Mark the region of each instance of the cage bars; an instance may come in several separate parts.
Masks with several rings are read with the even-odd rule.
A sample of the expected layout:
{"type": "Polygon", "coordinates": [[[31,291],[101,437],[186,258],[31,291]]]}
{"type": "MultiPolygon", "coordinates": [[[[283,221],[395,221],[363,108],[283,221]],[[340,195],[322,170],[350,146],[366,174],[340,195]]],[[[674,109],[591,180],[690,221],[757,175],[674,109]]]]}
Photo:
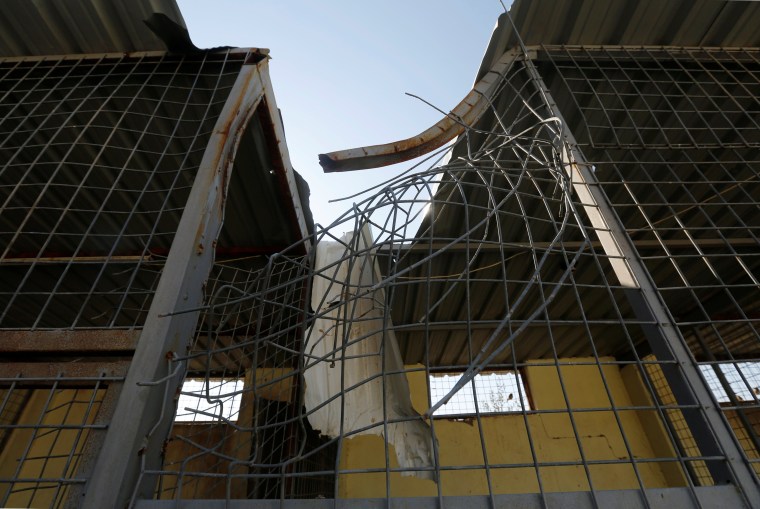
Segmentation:
{"type": "MultiPolygon", "coordinates": [[[[318,242],[343,242],[349,267],[368,257],[376,262],[380,278],[371,285],[355,285],[336,277],[336,266],[315,271],[300,244],[269,258],[248,257],[216,264],[192,235],[203,224],[206,243],[221,225],[224,201],[219,194],[209,198],[208,216],[188,214],[177,233],[135,357],[138,369],[129,375],[104,452],[116,462],[136,457],[148,435],[143,457],[116,498],[137,507],[188,506],[350,506],[356,498],[378,497],[377,506],[393,508],[397,497],[415,495],[420,508],[521,503],[544,508],[559,503],[602,507],[621,500],[641,508],[756,503],[755,397],[749,377],[739,369],[737,382],[750,389],[749,401],[739,401],[728,379],[723,384],[732,402],[720,411],[696,360],[718,368],[757,360],[756,308],[751,297],[757,286],[756,175],[755,93],[757,59],[752,51],[544,47],[511,64],[478,124],[467,127],[448,164],[393,179],[358,202],[334,227],[314,233],[318,242]],[[454,419],[434,414],[428,375],[441,370],[460,370],[470,377],[485,369],[522,371],[535,405],[516,414],[482,414],[454,419]],[[175,424],[165,462],[157,461],[175,407],[173,394],[188,370],[188,377],[242,379],[241,410],[234,422],[219,409],[210,424],[175,424]],[[342,431],[335,437],[321,437],[303,406],[306,372],[339,360],[342,388],[318,407],[340,403],[342,431]],[[342,422],[360,409],[346,404],[346,394],[377,384],[382,395],[398,374],[408,378],[417,416],[395,417],[385,396],[381,420],[355,429],[342,422]],[[400,464],[388,438],[395,425],[424,420],[428,422],[434,461],[424,469],[400,464]],[[304,293],[316,277],[329,279],[338,292],[312,310],[304,293]],[[380,355],[382,371],[348,383],[346,365],[380,355]],[[369,224],[377,234],[369,246],[340,240],[339,227],[357,231],[369,224]],[[390,368],[384,356],[396,340],[406,365],[390,368]],[[129,418],[143,392],[154,394],[137,412],[146,418],[139,429],[129,418]],[[368,300],[383,319],[366,332],[372,318],[357,312],[368,300]],[[354,348],[380,333],[381,349],[357,354],[354,348]],[[330,342],[327,354],[314,355],[312,341],[330,342]],[[308,332],[319,319],[333,320],[324,330],[308,332]],[[421,471],[435,472],[436,482],[413,477],[421,471]],[[511,430],[507,441],[496,429],[511,430]],[[318,496],[337,499],[297,501],[318,496]]],[[[199,210],[225,161],[204,162],[186,210],[199,210]]],[[[245,92],[239,80],[233,94],[253,108],[261,89],[245,92]]],[[[220,398],[207,390],[193,396],[216,409],[220,398]]],[[[115,471],[100,462],[90,483],[106,487],[100,474],[115,471]]],[[[246,112],[234,120],[241,130],[249,116],[246,112]]]]}
{"type": "Polygon", "coordinates": [[[167,431],[173,419],[172,401],[186,367],[181,363],[172,366],[172,360],[187,350],[196,326],[197,313],[171,314],[198,306],[203,300],[202,288],[210,270],[214,254],[213,243],[221,230],[222,213],[231,163],[224,155],[233,153],[247,122],[262,98],[264,90],[257,64],[242,67],[211,136],[199,168],[199,173],[187,202],[154,299],[119,402],[114,412],[114,422],[104,445],[83,506],[121,505],[135,496],[149,496],[155,490],[152,477],[139,475],[138,469],[158,463],[167,431]],[[159,420],[135,420],[130,417],[136,414],[159,415],[159,420]]]}
{"type": "Polygon", "coordinates": [[[4,279],[0,295],[3,328],[44,328],[141,327],[181,211],[215,118],[221,108],[220,100],[229,90],[240,55],[227,64],[214,57],[206,61],[159,54],[138,54],[128,57],[112,55],[51,59],[8,59],[4,61],[5,116],[0,128],[6,130],[1,149],[6,157],[0,172],[0,232],[5,242],[0,266],[4,279]],[[218,75],[224,83],[215,90],[211,86],[218,75]]]}

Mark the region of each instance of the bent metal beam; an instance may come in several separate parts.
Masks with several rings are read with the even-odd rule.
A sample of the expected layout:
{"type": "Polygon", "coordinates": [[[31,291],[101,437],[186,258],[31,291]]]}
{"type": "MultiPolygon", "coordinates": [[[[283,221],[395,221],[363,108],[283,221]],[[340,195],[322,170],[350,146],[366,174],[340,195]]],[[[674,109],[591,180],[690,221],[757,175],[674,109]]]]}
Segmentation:
{"type": "Polygon", "coordinates": [[[496,93],[504,75],[522,54],[519,50],[508,50],[452,111],[434,125],[416,136],[390,143],[343,150],[319,155],[319,162],[325,172],[341,172],[373,168],[391,165],[407,161],[428,153],[444,145],[464,132],[467,127],[473,125],[487,109],[496,93]]]}

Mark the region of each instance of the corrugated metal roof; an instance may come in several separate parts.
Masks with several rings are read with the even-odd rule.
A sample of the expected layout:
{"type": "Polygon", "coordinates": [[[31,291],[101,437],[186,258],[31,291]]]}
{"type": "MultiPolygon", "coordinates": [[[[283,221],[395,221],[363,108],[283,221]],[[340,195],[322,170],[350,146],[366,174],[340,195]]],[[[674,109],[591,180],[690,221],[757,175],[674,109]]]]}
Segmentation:
{"type": "MultiPolygon", "coordinates": [[[[509,12],[524,43],[528,45],[594,45],[748,47],[760,47],[760,2],[745,1],[693,0],[515,0],[509,12]]],[[[506,13],[499,18],[478,74],[479,80],[507,49],[520,45],[506,13]]]]}
{"type": "Polygon", "coordinates": [[[22,56],[76,54],[166,50],[164,42],[151,31],[144,21],[155,13],[161,13],[184,28],[183,18],[175,0],[71,0],[67,1],[47,0],[3,0],[0,4],[0,56],[22,56]]]}
{"type": "MultiPolygon", "coordinates": [[[[684,206],[683,187],[672,191],[667,185],[675,170],[685,172],[693,166],[707,173],[722,171],[721,160],[755,161],[758,140],[754,89],[732,74],[735,69],[753,72],[758,64],[757,51],[707,52],[634,50],[640,46],[731,47],[760,48],[760,4],[754,2],[587,0],[516,0],[510,12],[526,46],[545,46],[536,53],[536,66],[588,159],[594,163],[610,197],[658,287],[667,289],[668,307],[677,319],[689,346],[700,356],[694,329],[700,327],[711,351],[722,352],[718,342],[727,342],[735,355],[757,355],[756,340],[748,340],[748,323],[737,321],[735,333],[719,317],[756,314],[757,307],[737,281],[743,276],[730,268],[733,257],[715,255],[709,262],[731,287],[731,300],[721,301],[724,291],[720,287],[710,294],[709,274],[695,264],[689,266],[688,281],[703,291],[700,309],[693,309],[695,299],[674,296],[681,285],[673,270],[672,251],[683,261],[691,245],[681,243],[681,227],[667,228],[653,244],[626,192],[644,196],[654,188],[664,195],[645,199],[650,217],[669,217],[668,207],[684,206]],[[614,164],[627,164],[655,171],[662,182],[615,186],[614,164]],[[681,146],[691,167],[670,159],[653,161],[658,147],[681,146]],[[648,147],[635,159],[608,150],[648,147]],[[699,54],[712,63],[698,63],[699,54]],[[716,80],[723,85],[706,90],[716,80]],[[611,47],[629,46],[616,52],[611,47]]],[[[483,344],[507,309],[497,266],[498,250],[482,254],[469,265],[469,295],[441,284],[398,285],[393,298],[393,320],[406,363],[429,361],[436,366],[465,366],[483,344]],[[438,303],[434,312],[425,314],[425,304],[438,303]]],[[[546,317],[534,320],[514,343],[517,360],[541,358],[599,355],[624,356],[644,341],[625,298],[605,296],[604,283],[616,281],[599,247],[579,260],[572,277],[582,290],[582,307],[573,292],[559,292],[546,317]],[[622,318],[608,316],[617,308],[622,318]]],[[[461,185],[461,194],[446,195],[452,184],[441,184],[436,199],[447,207],[435,220],[435,240],[459,238],[475,220],[458,204],[467,202],[476,213],[492,200],[479,185],[461,185]]],[[[690,234],[708,244],[717,224],[735,225],[726,216],[732,212],[743,218],[753,217],[754,201],[728,193],[753,192],[731,187],[719,191],[730,207],[712,207],[713,214],[689,216],[690,234]]],[[[493,103],[503,122],[521,118],[522,99],[529,102],[533,97],[519,78],[520,66],[509,72],[510,84],[493,103]]],[[[520,44],[505,14],[499,19],[477,80],[508,50],[520,44]]],[[[465,262],[453,251],[440,253],[415,276],[421,279],[463,273],[465,262]]],[[[503,240],[526,242],[521,222],[505,217],[516,206],[504,206],[501,232],[491,231],[492,250],[503,240]]],[[[476,126],[483,131],[468,133],[471,148],[488,143],[498,121],[489,111],[476,126]]],[[[509,284],[524,281],[534,268],[529,257],[511,257],[503,272],[514,271],[509,284]]],[[[512,316],[516,328],[540,302],[533,295],[512,316]]],[[[551,233],[535,224],[531,242],[547,240],[551,233]]],[[[404,267],[413,266],[427,251],[415,254],[410,247],[404,267]]],[[[464,142],[454,149],[452,160],[469,155],[464,142]]],[[[745,189],[755,177],[746,177],[731,168],[745,189]]],[[[511,352],[506,349],[495,362],[509,362],[511,352]]],[[[551,280],[550,268],[562,265],[548,265],[543,283],[551,280]]],[[[678,177],[686,182],[696,178],[683,173],[678,177]]],[[[424,240],[427,224],[423,224],[418,235],[424,240]]],[[[483,236],[471,235],[478,247],[483,236]]],[[[756,258],[746,262],[756,271],[756,258]]],[[[721,248],[732,251],[727,240],[721,248]]]]}

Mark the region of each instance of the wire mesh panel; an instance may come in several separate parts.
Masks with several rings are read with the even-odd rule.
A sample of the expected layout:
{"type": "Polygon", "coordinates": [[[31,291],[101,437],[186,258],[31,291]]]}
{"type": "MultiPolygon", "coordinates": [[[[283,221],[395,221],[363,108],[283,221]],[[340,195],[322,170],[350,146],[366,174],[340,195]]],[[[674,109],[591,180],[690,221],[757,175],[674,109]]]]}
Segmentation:
{"type": "Polygon", "coordinates": [[[89,440],[97,433],[102,438],[110,419],[109,410],[103,406],[109,386],[123,379],[114,376],[84,377],[57,376],[44,379],[27,375],[0,380],[0,447],[0,503],[5,507],[64,507],[71,497],[73,487],[81,489],[88,478],[81,468],[89,440]]]}
{"type": "Polygon", "coordinates": [[[180,55],[157,53],[5,59],[0,62],[0,319],[3,376],[0,380],[0,506],[79,507],[107,430],[112,428],[111,416],[139,331],[126,333],[114,329],[142,328],[207,145],[249,52],[223,51],[180,55]],[[100,376],[118,364],[119,376],[100,376]]]}
{"type": "Polygon", "coordinates": [[[142,324],[210,134],[246,55],[222,53],[183,56],[153,55],[31,59],[7,59],[0,66],[0,328],[49,328],[138,327],[142,324]]]}
{"type": "Polygon", "coordinates": [[[585,156],[595,167],[597,178],[617,213],[696,360],[700,361],[717,398],[735,429],[743,447],[757,472],[758,436],[754,416],[758,409],[757,374],[760,351],[757,292],[760,285],[760,184],[758,171],[760,135],[757,122],[760,109],[759,55],[756,51],[680,50],[638,50],[618,49],[592,50],[547,48],[544,72],[554,77],[551,87],[555,95],[568,97],[567,117],[577,119],[574,130],[585,156]]]}
{"type": "MultiPolygon", "coordinates": [[[[663,267],[650,265],[648,252],[620,254],[603,241],[609,229],[595,226],[601,205],[581,200],[566,129],[609,119],[628,121],[634,112],[567,110],[567,125],[558,116],[539,76],[567,106],[569,71],[541,53],[536,64],[517,56],[501,80],[484,116],[447,152],[432,155],[427,167],[394,178],[354,199],[357,203],[332,225],[315,232],[316,248],[305,258],[297,245],[270,257],[218,263],[206,288],[207,302],[193,351],[172,361],[188,364],[188,374],[163,467],[143,474],[160,476],[156,498],[249,499],[443,497],[536,493],[538,504],[547,504],[552,493],[587,492],[586,504],[604,506],[607,490],[626,490],[641,507],[655,505],[661,488],[679,488],[684,499],[698,505],[707,488],[733,482],[734,457],[712,435],[729,434],[728,425],[705,418],[714,401],[684,376],[683,359],[675,357],[673,338],[657,334],[663,325],[640,313],[641,291],[624,281],[619,268],[640,256],[664,295],[663,267]],[[483,391],[479,384],[492,373],[520,374],[520,378],[483,391]],[[464,393],[472,394],[467,413],[448,415],[442,408],[464,393]],[[458,376],[442,391],[436,379],[443,372],[458,376]]],[[[604,189],[631,187],[617,175],[607,180],[600,162],[596,169],[604,189]]],[[[664,242],[639,243],[622,212],[618,211],[636,246],[662,247],[664,242]]],[[[589,98],[605,89],[594,83],[589,98]]],[[[691,372],[706,387],[695,364],[691,372]]],[[[718,356],[705,362],[727,362],[718,356]]],[[[648,190],[647,200],[661,191],[648,190]]],[[[695,338],[683,332],[692,347],[695,338]]]]}
{"type": "Polygon", "coordinates": [[[207,291],[211,307],[202,317],[194,347],[187,357],[176,360],[188,363],[188,374],[178,401],[175,423],[165,460],[165,468],[159,490],[159,498],[278,498],[282,491],[303,496],[318,495],[302,483],[291,480],[285,485],[279,478],[286,472],[316,469],[310,456],[299,462],[292,461],[306,437],[304,423],[295,419],[299,412],[295,403],[299,398],[299,353],[302,348],[305,317],[303,308],[307,270],[303,256],[285,257],[268,263],[261,257],[250,257],[217,263],[207,284],[207,291]]]}

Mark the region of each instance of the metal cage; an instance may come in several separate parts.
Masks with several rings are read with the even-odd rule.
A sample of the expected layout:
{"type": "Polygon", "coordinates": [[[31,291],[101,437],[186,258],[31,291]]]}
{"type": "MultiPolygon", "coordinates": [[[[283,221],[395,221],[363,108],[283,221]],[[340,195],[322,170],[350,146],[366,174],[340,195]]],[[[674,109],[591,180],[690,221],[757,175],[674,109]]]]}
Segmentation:
{"type": "Polygon", "coordinates": [[[310,228],[303,184],[290,166],[263,50],[227,50],[14,58],[0,60],[0,334],[3,362],[0,372],[0,504],[55,507],[504,507],[760,507],[760,338],[758,334],[760,109],[760,51],[749,49],[633,46],[519,45],[509,48],[457,108],[419,138],[322,157],[333,169],[362,168],[425,152],[427,161],[354,198],[355,204],[329,227],[310,228]]]}

